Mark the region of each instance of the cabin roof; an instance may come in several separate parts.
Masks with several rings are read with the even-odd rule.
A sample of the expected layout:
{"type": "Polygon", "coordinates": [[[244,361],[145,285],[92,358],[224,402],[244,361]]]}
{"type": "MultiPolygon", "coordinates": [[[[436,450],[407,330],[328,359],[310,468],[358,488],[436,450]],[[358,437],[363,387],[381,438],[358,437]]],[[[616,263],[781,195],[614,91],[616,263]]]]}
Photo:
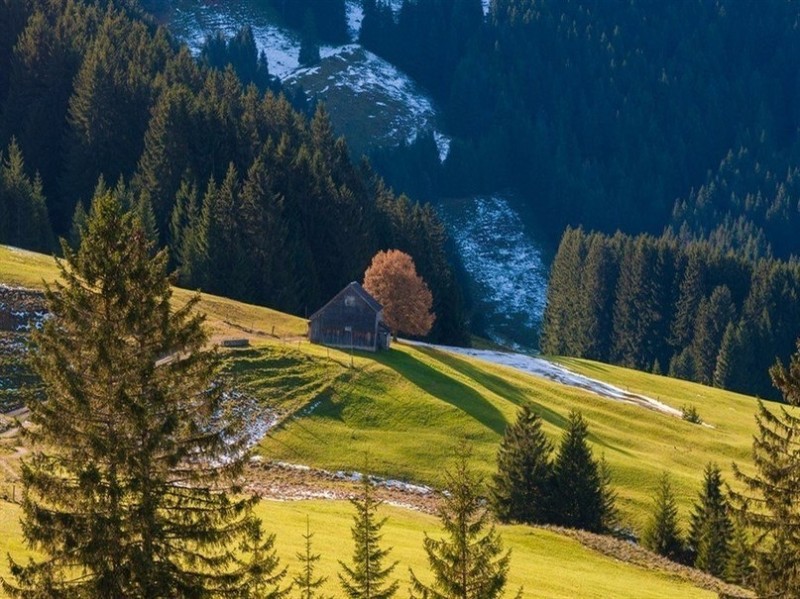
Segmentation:
{"type": "Polygon", "coordinates": [[[320,313],[324,312],[327,307],[332,304],[348,291],[354,292],[366,302],[369,307],[378,313],[383,309],[382,305],[374,298],[357,282],[353,281],[346,286],[322,307],[310,316],[310,321],[317,317],[320,313]]]}

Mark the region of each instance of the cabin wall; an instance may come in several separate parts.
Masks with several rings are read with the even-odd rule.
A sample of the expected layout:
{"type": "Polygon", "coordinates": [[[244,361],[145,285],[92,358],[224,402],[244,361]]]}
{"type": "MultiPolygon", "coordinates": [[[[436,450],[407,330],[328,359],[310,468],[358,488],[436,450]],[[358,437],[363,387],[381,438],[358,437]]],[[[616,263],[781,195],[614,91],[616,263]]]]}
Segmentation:
{"type": "Polygon", "coordinates": [[[338,298],[312,319],[309,328],[309,337],[312,342],[334,347],[361,349],[373,351],[377,350],[376,325],[377,314],[358,294],[352,293],[338,298]]]}

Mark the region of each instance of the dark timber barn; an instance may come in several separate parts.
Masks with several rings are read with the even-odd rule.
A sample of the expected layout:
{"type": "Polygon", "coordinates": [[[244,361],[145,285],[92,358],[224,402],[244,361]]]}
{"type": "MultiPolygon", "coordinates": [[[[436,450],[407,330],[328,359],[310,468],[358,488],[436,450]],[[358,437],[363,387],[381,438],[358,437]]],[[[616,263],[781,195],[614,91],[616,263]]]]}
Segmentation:
{"type": "Polygon", "coordinates": [[[309,338],[311,342],[338,348],[351,348],[372,351],[389,348],[391,336],[390,329],[383,323],[383,308],[359,283],[353,282],[348,285],[324,306],[310,317],[309,330],[309,338]]]}

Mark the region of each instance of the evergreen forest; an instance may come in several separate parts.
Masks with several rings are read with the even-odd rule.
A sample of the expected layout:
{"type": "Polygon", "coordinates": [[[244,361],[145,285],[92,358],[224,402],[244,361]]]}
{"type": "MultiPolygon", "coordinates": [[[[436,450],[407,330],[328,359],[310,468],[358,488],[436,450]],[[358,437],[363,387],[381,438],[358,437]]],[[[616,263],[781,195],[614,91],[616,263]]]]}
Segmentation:
{"type": "MultiPolygon", "coordinates": [[[[51,248],[55,237],[66,234],[75,242],[93,196],[113,187],[141,214],[153,239],[166,248],[181,283],[306,316],[349,281],[359,279],[375,251],[394,247],[410,254],[431,288],[437,317],[430,338],[449,343],[467,343],[470,316],[458,266],[434,209],[420,201],[510,189],[554,244],[565,235],[555,262],[540,346],[543,351],[591,357],[766,396],[775,396],[765,369],[777,358],[786,359],[800,330],[796,307],[800,168],[800,80],[793,64],[800,42],[800,4],[773,0],[754,5],[733,0],[640,3],[617,0],[402,0],[364,0],[358,42],[409,74],[436,101],[452,145],[443,163],[429,134],[398,147],[377,149],[365,162],[335,136],[323,104],[296,88],[284,89],[246,25],[232,38],[216,32],[194,56],[151,17],[158,0],[4,0],[0,5],[0,241],[37,249],[51,248]]],[[[301,34],[310,61],[319,57],[318,45],[347,42],[346,0],[268,0],[278,17],[301,34]]]]}
{"type": "Polygon", "coordinates": [[[463,299],[445,248],[443,227],[432,208],[394,194],[365,162],[352,159],[344,140],[334,136],[323,104],[312,107],[301,97],[283,95],[247,27],[231,39],[211,35],[197,59],[134,2],[3,0],[0,6],[0,155],[0,242],[41,250],[54,250],[53,236],[67,236],[77,243],[92,199],[111,189],[139,214],[154,242],[169,249],[170,263],[181,284],[302,315],[312,313],[350,281],[359,280],[373,255],[380,249],[397,248],[412,255],[420,273],[432,288],[438,318],[430,337],[452,343],[467,342],[463,299]]]}

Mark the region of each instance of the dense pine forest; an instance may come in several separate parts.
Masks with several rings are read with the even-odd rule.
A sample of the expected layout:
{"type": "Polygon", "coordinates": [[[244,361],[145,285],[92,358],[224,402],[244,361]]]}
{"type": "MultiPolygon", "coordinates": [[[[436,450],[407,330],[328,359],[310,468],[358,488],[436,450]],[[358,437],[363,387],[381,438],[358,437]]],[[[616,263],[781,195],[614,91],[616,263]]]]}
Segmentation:
{"type": "MultiPolygon", "coordinates": [[[[409,73],[436,101],[453,142],[443,163],[430,134],[409,145],[375,150],[368,163],[359,161],[333,133],[323,106],[297,88],[283,89],[246,26],[233,38],[212,34],[195,57],[147,15],[164,2],[3,1],[0,39],[1,241],[44,250],[58,234],[76,238],[94,192],[115,187],[145,218],[154,239],[167,247],[181,283],[307,315],[349,280],[359,279],[375,250],[394,246],[411,254],[433,293],[437,318],[432,338],[453,343],[466,342],[468,314],[445,248],[445,234],[434,210],[392,191],[423,200],[510,189],[553,241],[569,226],[583,228],[566,234],[554,265],[541,346],[544,351],[593,357],[764,395],[772,394],[765,368],[777,357],[786,359],[800,330],[795,305],[800,220],[798,118],[800,82],[792,63],[800,42],[800,4],[789,2],[688,1],[677,4],[590,0],[492,0],[485,12],[482,0],[364,1],[359,43],[409,73]],[[745,382],[736,380],[746,365],[758,373],[745,382]],[[585,296],[571,306],[570,293],[585,296]]],[[[348,41],[346,1],[272,0],[266,4],[311,47],[348,41]]]]}
{"type": "Polygon", "coordinates": [[[663,237],[589,234],[580,229],[567,229],[553,264],[548,303],[541,339],[543,351],[554,354],[582,356],[695,381],[763,397],[776,397],[767,372],[778,355],[783,362],[793,353],[800,325],[800,264],[764,258],[754,262],[732,252],[723,252],[707,241],[686,243],[668,234],[663,237]]]}
{"type": "Polygon", "coordinates": [[[798,75],[793,65],[800,41],[798,3],[770,1],[756,4],[725,0],[666,3],[594,0],[493,0],[484,19],[480,0],[404,1],[395,13],[385,0],[366,0],[360,42],[403,68],[424,85],[443,107],[450,131],[458,138],[438,176],[445,195],[513,186],[539,212],[556,239],[567,225],[613,231],[660,233],[671,219],[698,235],[720,227],[719,236],[763,233],[776,252],[797,251],[797,239],[787,227],[797,221],[797,198],[791,203],[793,172],[798,163],[798,75]]]}
{"type": "Polygon", "coordinates": [[[51,231],[77,241],[91,198],[111,188],[142,216],[154,240],[170,249],[171,262],[183,284],[304,315],[310,313],[351,280],[359,280],[377,249],[398,248],[411,254],[433,292],[438,318],[431,336],[454,344],[467,341],[459,289],[445,253],[443,227],[431,208],[394,195],[366,165],[352,161],[344,140],[335,138],[322,105],[310,117],[295,110],[270,74],[247,28],[231,40],[211,36],[197,60],[134,3],[6,0],[0,4],[0,142],[5,148],[0,176],[0,242],[38,249],[53,249],[51,231]]]}

